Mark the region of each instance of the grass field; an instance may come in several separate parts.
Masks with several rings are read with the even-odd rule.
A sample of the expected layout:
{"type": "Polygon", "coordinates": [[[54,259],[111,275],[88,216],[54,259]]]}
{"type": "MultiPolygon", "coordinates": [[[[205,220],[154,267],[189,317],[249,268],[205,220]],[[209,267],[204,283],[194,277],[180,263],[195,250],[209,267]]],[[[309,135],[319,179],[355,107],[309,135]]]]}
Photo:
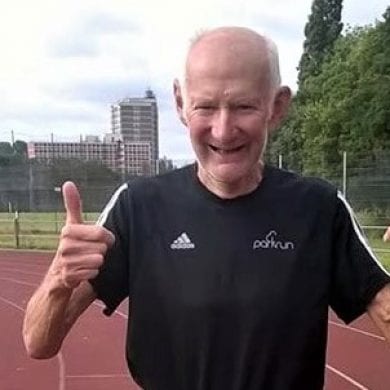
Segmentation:
{"type": "MultiPolygon", "coordinates": [[[[19,225],[20,229],[19,240],[19,248],[26,249],[55,249],[57,245],[59,233],[64,223],[65,218],[65,214],[60,212],[56,213],[19,213],[19,225]]],[[[0,213],[0,248],[16,248],[14,219],[14,215],[9,213],[0,213]]],[[[384,243],[381,239],[382,231],[378,230],[369,230],[367,234],[371,247],[375,249],[376,254],[384,266],[390,271],[390,244],[384,243]]],[[[97,220],[99,213],[84,213],[83,215],[85,222],[93,223],[97,220]]]]}
{"type": "MultiPolygon", "coordinates": [[[[19,248],[26,249],[52,249],[56,248],[58,241],[58,236],[65,221],[65,213],[60,212],[54,213],[19,213],[18,219],[19,223],[19,248]]],[[[15,248],[16,244],[15,233],[14,214],[6,213],[0,213],[0,248],[15,248]]],[[[91,223],[96,222],[99,213],[83,213],[84,221],[91,223]]]]}

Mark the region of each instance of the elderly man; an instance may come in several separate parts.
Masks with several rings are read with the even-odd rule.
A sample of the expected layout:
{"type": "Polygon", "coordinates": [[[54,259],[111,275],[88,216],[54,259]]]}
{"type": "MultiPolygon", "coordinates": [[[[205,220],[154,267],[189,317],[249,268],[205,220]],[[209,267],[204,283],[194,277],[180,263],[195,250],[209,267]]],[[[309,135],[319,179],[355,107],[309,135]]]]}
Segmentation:
{"type": "Polygon", "coordinates": [[[367,311],[390,341],[390,277],[379,264],[365,243],[347,202],[333,187],[319,180],[308,179],[264,165],[263,154],[270,131],[278,125],[285,114],[290,100],[290,89],[280,86],[277,52],[270,40],[245,28],[227,27],[205,32],[193,42],[188,52],[183,80],[174,82],[174,92],[178,113],[189,134],[197,159],[195,164],[156,178],[146,178],[121,186],[103,212],[97,226],[82,225],[79,194],[73,183],[66,183],[63,188],[67,217],[57,252],[45,279],[28,304],[24,326],[25,346],[32,357],[50,357],[57,353],[66,335],[81,313],[97,298],[106,304],[105,314],[110,315],[126,297],[130,297],[131,324],[126,348],[129,367],[136,382],[145,389],[266,389],[319,389],[323,388],[328,314],[329,305],[347,323],[367,311]]]}

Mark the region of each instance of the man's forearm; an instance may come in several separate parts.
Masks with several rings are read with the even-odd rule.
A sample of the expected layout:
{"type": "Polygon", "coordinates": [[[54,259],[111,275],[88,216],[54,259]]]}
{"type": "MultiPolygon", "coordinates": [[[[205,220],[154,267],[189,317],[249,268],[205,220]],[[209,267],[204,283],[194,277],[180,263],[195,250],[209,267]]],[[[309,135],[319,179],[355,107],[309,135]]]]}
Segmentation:
{"type": "Polygon", "coordinates": [[[28,354],[35,358],[48,358],[54,356],[58,351],[63,341],[65,328],[67,307],[73,291],[57,284],[54,279],[49,279],[47,276],[43,282],[31,298],[27,306],[23,327],[23,335],[24,341],[28,354]]]}
{"type": "Polygon", "coordinates": [[[386,338],[390,344],[390,284],[388,284],[380,291],[378,293],[371,304],[369,306],[367,311],[371,318],[381,331],[386,338]]]}
{"type": "Polygon", "coordinates": [[[66,213],[66,221],[61,233],[58,248],[50,267],[42,283],[30,300],[27,306],[23,327],[23,336],[26,348],[29,355],[36,358],[48,358],[54,356],[58,351],[65,337],[74,323],[83,312],[95,299],[96,295],[89,281],[97,276],[103,263],[106,252],[115,242],[115,236],[102,226],[84,224],[82,219],[81,200],[78,190],[74,183],[66,182],[62,188],[66,213]]]}
{"type": "Polygon", "coordinates": [[[88,282],[81,283],[75,290],[65,288],[52,279],[47,278],[41,285],[32,297],[27,306],[23,327],[23,337],[27,352],[31,357],[43,359],[52,357],[57,354],[65,337],[76,320],[95,298],[92,288],[88,282]]]}

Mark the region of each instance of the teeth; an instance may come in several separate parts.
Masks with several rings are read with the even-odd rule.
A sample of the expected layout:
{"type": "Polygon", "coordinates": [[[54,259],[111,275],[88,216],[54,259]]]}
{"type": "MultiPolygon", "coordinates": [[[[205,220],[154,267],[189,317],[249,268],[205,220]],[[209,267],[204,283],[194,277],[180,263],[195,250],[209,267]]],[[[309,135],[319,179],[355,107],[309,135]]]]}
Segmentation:
{"type": "Polygon", "coordinates": [[[235,148],[227,149],[222,149],[214,146],[210,146],[214,151],[219,153],[222,154],[226,154],[233,153],[237,151],[242,148],[240,146],[235,148]]]}

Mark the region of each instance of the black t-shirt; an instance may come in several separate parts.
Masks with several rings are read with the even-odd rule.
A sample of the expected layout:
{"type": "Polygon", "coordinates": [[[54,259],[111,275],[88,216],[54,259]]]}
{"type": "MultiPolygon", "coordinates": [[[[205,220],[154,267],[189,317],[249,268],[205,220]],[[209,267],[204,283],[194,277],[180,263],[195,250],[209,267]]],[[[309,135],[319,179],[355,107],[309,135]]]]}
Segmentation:
{"type": "Polygon", "coordinates": [[[130,321],[128,326],[127,357],[129,368],[136,382],[146,390],[315,390],[323,388],[327,333],[328,307],[332,308],[347,323],[361,315],[375,295],[390,279],[368,248],[348,205],[332,186],[320,180],[303,178],[295,174],[267,166],[261,184],[253,193],[231,200],[223,200],[208,191],[199,181],[193,165],[158,177],[137,180],[120,188],[102,213],[101,223],[116,235],[116,244],[108,253],[103,267],[97,278],[91,282],[98,296],[106,304],[105,314],[111,314],[122,300],[129,296],[130,321]]]}

